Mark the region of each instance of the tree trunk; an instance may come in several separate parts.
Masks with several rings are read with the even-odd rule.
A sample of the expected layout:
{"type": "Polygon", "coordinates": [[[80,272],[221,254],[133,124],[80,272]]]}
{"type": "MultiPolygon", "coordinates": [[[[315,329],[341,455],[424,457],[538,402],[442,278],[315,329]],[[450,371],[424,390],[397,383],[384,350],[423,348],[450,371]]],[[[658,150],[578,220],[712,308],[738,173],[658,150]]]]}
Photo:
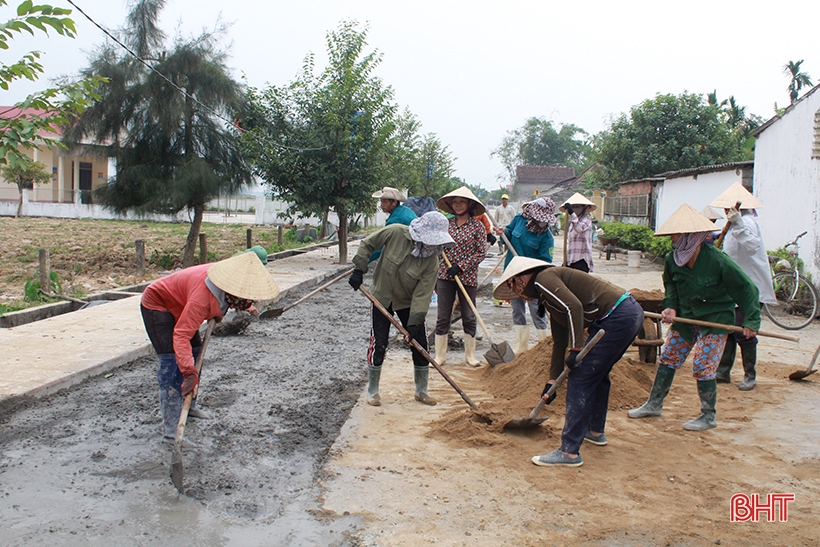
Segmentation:
{"type": "Polygon", "coordinates": [[[339,219],[339,231],[338,235],[339,241],[339,264],[342,265],[347,264],[347,247],[348,225],[348,217],[347,213],[339,212],[337,211],[339,219]]]}
{"type": "Polygon", "coordinates": [[[186,268],[194,265],[194,258],[195,252],[204,212],[204,203],[202,204],[196,204],[194,207],[194,218],[185,243],[182,267],[186,268]]]}
{"type": "Polygon", "coordinates": [[[19,192],[18,208],[14,218],[18,218],[22,213],[23,199],[23,193],[21,189],[19,192]]]}

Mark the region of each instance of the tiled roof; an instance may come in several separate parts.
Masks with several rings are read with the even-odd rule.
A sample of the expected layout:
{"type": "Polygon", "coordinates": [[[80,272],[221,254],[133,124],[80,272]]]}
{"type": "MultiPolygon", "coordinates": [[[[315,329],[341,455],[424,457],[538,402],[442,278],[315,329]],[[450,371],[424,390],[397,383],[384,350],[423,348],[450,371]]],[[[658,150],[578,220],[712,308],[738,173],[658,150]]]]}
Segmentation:
{"type": "Polygon", "coordinates": [[[702,166],[667,172],[655,175],[655,177],[672,178],[687,176],[706,173],[731,170],[740,168],[753,167],[755,161],[751,161],[735,162],[703,166],[702,166]]]}
{"type": "Polygon", "coordinates": [[[516,178],[518,183],[558,183],[575,177],[575,171],[573,167],[557,166],[516,166],[516,178]]]}
{"type": "MultiPolygon", "coordinates": [[[[25,109],[21,109],[15,106],[0,106],[0,118],[9,119],[14,119],[22,117],[30,118],[33,117],[42,117],[46,114],[44,111],[32,108],[25,109]]],[[[62,133],[62,128],[54,125],[52,131],[41,130],[38,135],[52,138],[59,137],[62,133]]]]}

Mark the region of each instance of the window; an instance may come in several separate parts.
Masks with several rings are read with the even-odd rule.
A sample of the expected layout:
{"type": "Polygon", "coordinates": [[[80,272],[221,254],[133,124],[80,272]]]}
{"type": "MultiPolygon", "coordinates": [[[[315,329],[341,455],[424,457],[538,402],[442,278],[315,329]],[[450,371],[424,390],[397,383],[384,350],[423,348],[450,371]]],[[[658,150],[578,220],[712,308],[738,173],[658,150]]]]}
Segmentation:
{"type": "Polygon", "coordinates": [[[815,113],[814,122],[814,138],[811,159],[820,159],[820,109],[815,113]]]}
{"type": "Polygon", "coordinates": [[[643,193],[643,195],[606,197],[605,205],[605,214],[620,217],[649,217],[649,195],[643,193]]]}

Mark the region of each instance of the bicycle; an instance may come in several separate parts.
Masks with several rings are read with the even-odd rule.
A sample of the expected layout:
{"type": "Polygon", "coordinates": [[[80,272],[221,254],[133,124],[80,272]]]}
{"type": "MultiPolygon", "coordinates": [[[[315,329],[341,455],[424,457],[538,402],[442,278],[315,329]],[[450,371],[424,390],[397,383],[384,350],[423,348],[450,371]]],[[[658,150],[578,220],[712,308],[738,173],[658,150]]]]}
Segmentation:
{"type": "Polygon", "coordinates": [[[818,293],[816,288],[806,277],[799,273],[798,266],[798,245],[797,241],[808,233],[805,231],[783,247],[789,252],[789,260],[768,254],[774,292],[778,304],[763,304],[764,312],[776,325],[788,330],[799,330],[811,324],[818,312],[818,293]]]}

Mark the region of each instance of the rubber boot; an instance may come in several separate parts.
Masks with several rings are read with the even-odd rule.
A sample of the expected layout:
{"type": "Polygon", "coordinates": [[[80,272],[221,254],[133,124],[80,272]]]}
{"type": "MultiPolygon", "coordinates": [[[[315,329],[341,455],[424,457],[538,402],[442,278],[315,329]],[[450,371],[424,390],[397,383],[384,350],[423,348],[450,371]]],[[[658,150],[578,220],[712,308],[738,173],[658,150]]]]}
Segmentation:
{"type": "Polygon", "coordinates": [[[445,364],[447,359],[448,339],[448,335],[439,335],[435,334],[435,359],[438,364],[441,365],[445,364]]]}
{"type": "Polygon", "coordinates": [[[184,401],[181,393],[182,375],[179,370],[175,354],[159,354],[160,363],[157,372],[157,377],[159,385],[161,412],[164,437],[171,439],[175,438],[176,432],[184,401]]]}
{"type": "Polygon", "coordinates": [[[429,366],[423,366],[421,367],[414,367],[415,395],[415,400],[427,405],[436,405],[437,401],[428,394],[428,386],[429,366]]]}
{"type": "Polygon", "coordinates": [[[756,344],[753,345],[741,346],[741,353],[744,370],[744,378],[738,387],[739,390],[744,391],[749,391],[755,388],[756,380],[756,368],[757,349],[756,344]]]}
{"type": "Polygon", "coordinates": [[[536,332],[537,338],[539,342],[547,338],[549,333],[548,329],[536,329],[536,332]]]}
{"type": "Polygon", "coordinates": [[[727,339],[724,351],[719,365],[716,372],[716,383],[731,383],[730,373],[735,361],[737,344],[732,335],[730,334],[727,339]]]}
{"type": "Polygon", "coordinates": [[[528,349],[530,328],[529,325],[514,325],[514,329],[516,336],[516,347],[514,351],[515,354],[518,355],[525,353],[528,349]]]}
{"type": "Polygon", "coordinates": [[[659,365],[654,382],[649,395],[649,399],[641,407],[627,411],[630,418],[640,418],[658,416],[662,414],[663,401],[668,394],[675,375],[676,370],[665,365],[659,365]]]}
{"type": "Polygon", "coordinates": [[[370,406],[381,406],[379,391],[379,384],[382,367],[368,366],[367,402],[370,406]]]}
{"type": "Polygon", "coordinates": [[[480,361],[476,359],[475,354],[476,342],[476,338],[466,334],[464,335],[465,355],[465,362],[469,365],[475,367],[480,366],[480,361]]]}
{"type": "Polygon", "coordinates": [[[690,431],[700,431],[717,427],[715,418],[716,412],[715,408],[716,404],[717,388],[715,379],[707,381],[697,381],[698,392],[701,402],[701,415],[697,418],[683,424],[683,428],[690,431]]]}

